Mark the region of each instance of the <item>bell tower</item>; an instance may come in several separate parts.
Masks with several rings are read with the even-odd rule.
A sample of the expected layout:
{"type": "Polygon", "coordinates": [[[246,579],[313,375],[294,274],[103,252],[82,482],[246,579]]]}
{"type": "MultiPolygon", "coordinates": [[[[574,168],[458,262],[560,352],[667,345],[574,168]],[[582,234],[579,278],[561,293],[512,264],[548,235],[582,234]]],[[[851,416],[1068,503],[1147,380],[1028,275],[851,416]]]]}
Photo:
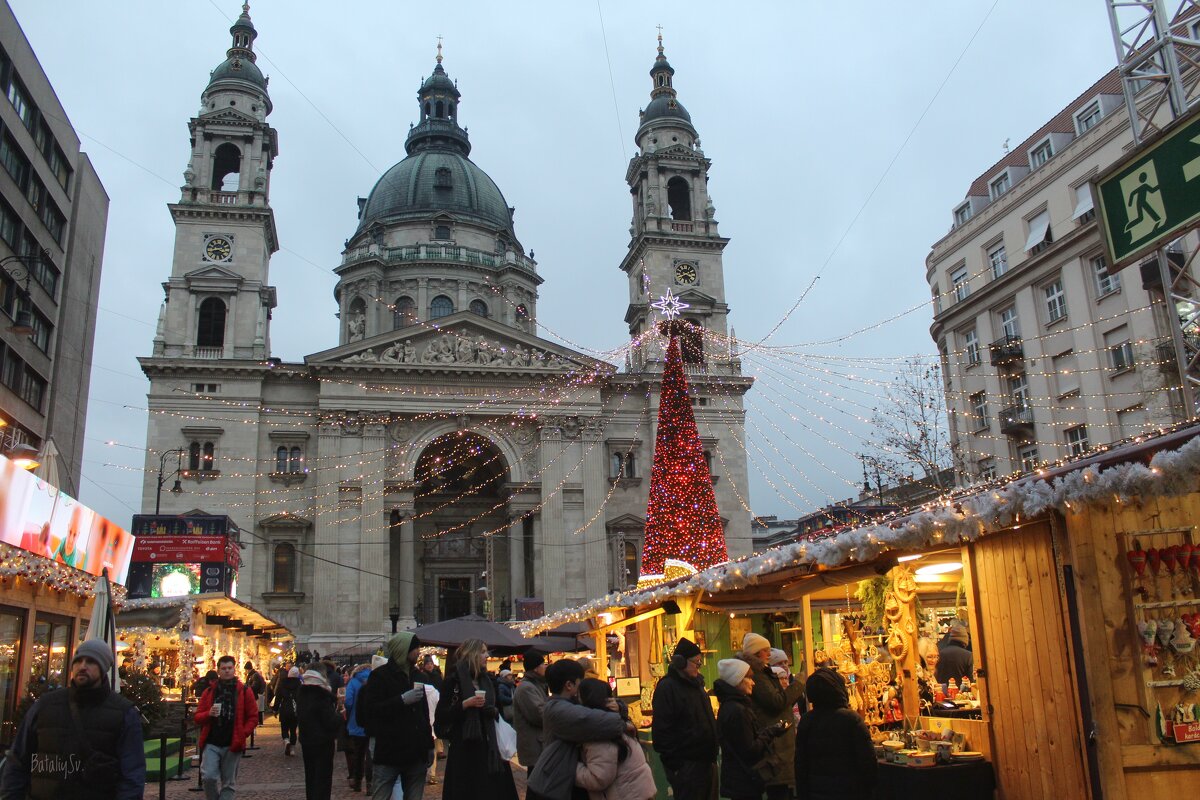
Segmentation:
{"type": "Polygon", "coordinates": [[[200,113],[189,122],[191,152],[179,201],[169,206],[177,230],[170,278],[163,284],[165,295],[154,340],[154,357],[202,359],[265,359],[270,355],[269,320],[276,303],[276,289],[268,284],[269,257],[278,249],[275,221],[269,202],[271,168],[278,149],[276,132],[265,120],[273,108],[267,90],[268,80],[257,67],[253,45],[257,35],[246,3],[230,31],[232,41],[225,60],[213,70],[202,94],[200,113]]]}
{"type": "Polygon", "coordinates": [[[633,210],[629,251],[619,266],[628,276],[629,302],[625,319],[632,339],[645,337],[641,346],[634,349],[634,371],[645,369],[647,360],[661,361],[664,350],[656,333],[645,336],[660,317],[650,305],[669,290],[688,306],[681,317],[704,329],[683,343],[685,363],[713,365],[729,361],[722,252],[729,240],[719,235],[713,203],[708,191],[708,172],[712,162],[705,156],[689,113],[679,101],[673,83],[674,71],[665,56],[660,32],[656,58],[650,72],[652,86],[650,102],[642,112],[635,139],[639,152],[629,163],[626,178],[630,188],[633,210]]]}

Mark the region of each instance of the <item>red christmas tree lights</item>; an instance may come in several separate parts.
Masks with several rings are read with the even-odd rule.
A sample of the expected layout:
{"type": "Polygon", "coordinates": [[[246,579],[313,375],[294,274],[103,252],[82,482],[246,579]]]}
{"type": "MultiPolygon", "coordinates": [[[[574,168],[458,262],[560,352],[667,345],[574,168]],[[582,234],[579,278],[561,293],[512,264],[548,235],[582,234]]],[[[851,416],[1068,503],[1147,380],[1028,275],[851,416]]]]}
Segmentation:
{"type": "Polygon", "coordinates": [[[688,385],[683,369],[679,341],[673,330],[668,346],[659,406],[658,424],[654,449],[646,521],[642,572],[647,575],[664,575],[667,559],[681,560],[698,571],[728,560],[723,531],[710,476],[688,394],[688,385]]]}

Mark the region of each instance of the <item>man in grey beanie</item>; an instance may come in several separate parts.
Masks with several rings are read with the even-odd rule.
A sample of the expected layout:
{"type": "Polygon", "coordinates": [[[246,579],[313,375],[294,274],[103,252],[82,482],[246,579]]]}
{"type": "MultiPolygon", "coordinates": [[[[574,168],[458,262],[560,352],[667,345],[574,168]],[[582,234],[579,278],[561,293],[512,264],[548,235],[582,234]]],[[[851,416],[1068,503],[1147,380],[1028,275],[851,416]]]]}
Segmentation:
{"type": "Polygon", "coordinates": [[[118,800],[140,800],[145,789],[145,761],[140,714],[132,702],[111,690],[107,678],[116,660],[110,645],[94,638],[79,645],[69,668],[69,687],[48,692],[38,699],[26,714],[7,756],[4,773],[0,781],[0,797],[4,800],[55,800],[59,798],[98,798],[118,800]]]}

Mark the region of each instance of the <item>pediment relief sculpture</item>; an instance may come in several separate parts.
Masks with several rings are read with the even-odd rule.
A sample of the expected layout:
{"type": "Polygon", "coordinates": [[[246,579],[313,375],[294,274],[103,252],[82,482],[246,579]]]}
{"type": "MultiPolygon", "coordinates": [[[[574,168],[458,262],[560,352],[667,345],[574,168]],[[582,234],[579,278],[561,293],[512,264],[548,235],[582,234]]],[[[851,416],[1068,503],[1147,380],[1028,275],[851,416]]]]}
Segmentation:
{"type": "Polygon", "coordinates": [[[578,363],[564,358],[556,353],[535,348],[528,348],[519,343],[498,341],[483,335],[473,335],[466,331],[448,332],[412,339],[396,340],[379,350],[370,347],[341,359],[342,364],[383,364],[424,366],[428,365],[443,366],[506,368],[527,368],[565,370],[577,367],[578,363]]]}

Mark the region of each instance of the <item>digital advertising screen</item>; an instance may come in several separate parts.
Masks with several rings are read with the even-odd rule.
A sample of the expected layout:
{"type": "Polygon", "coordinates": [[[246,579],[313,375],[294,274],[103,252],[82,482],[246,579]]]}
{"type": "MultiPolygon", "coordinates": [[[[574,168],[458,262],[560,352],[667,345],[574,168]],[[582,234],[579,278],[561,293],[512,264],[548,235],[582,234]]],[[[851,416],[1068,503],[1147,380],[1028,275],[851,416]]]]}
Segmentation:
{"type": "Polygon", "coordinates": [[[130,598],[171,597],[201,593],[222,592],[233,596],[240,559],[237,528],[228,517],[211,515],[139,515],[134,515],[131,528],[135,536],[127,586],[130,598]]]}
{"type": "Polygon", "coordinates": [[[134,542],[131,534],[71,496],[16,465],[6,457],[0,456],[0,541],[99,577],[107,569],[109,578],[116,583],[125,584],[134,542]]]}

